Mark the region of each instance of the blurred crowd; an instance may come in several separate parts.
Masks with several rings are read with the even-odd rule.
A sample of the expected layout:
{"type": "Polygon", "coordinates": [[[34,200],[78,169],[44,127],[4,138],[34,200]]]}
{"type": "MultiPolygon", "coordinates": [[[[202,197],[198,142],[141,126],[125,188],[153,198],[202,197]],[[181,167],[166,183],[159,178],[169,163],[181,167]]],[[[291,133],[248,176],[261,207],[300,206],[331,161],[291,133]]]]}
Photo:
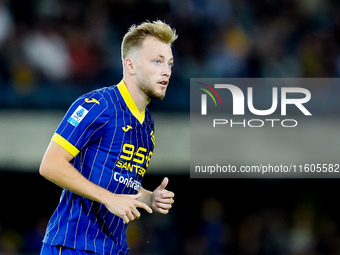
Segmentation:
{"type": "MultiPolygon", "coordinates": [[[[14,227],[2,229],[0,224],[0,255],[36,255],[40,254],[40,250],[42,245],[42,241],[44,236],[48,220],[47,218],[41,217],[36,221],[31,219],[33,225],[31,228],[27,228],[23,230],[14,227]]],[[[14,219],[6,219],[11,221],[14,219]]]]}
{"type": "Polygon", "coordinates": [[[203,201],[201,212],[201,223],[195,233],[188,237],[185,242],[184,254],[191,255],[290,255],[335,255],[340,254],[340,235],[338,223],[335,219],[320,213],[314,204],[309,204],[301,201],[291,210],[287,208],[283,209],[276,208],[269,205],[261,208],[256,208],[255,211],[247,212],[246,216],[242,217],[240,221],[235,221],[236,216],[231,218],[227,210],[232,210],[232,208],[227,208],[226,203],[211,196],[203,201]]]}
{"type": "Polygon", "coordinates": [[[340,71],[340,15],[340,3],[335,0],[255,0],[188,0],[184,1],[164,0],[29,0],[25,1],[13,0],[0,0],[0,106],[13,107],[34,107],[51,108],[66,107],[80,94],[99,87],[112,85],[118,83],[122,76],[120,53],[121,38],[130,26],[148,20],[161,19],[172,25],[178,32],[179,38],[174,45],[175,65],[170,89],[165,103],[159,105],[161,110],[188,110],[189,86],[189,78],[196,77],[340,77],[340,71]]]}

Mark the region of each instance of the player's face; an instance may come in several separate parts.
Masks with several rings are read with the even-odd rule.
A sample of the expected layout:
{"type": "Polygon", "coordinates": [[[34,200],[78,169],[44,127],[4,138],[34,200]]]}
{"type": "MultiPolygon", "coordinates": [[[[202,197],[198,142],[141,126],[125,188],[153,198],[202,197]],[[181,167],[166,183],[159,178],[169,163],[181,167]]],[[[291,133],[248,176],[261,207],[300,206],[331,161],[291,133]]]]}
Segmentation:
{"type": "Polygon", "coordinates": [[[171,69],[174,61],[172,53],[171,46],[153,37],[146,37],[141,47],[139,55],[139,64],[136,70],[136,79],[137,87],[146,95],[149,100],[158,99],[162,99],[164,98],[171,74],[171,69]]]}

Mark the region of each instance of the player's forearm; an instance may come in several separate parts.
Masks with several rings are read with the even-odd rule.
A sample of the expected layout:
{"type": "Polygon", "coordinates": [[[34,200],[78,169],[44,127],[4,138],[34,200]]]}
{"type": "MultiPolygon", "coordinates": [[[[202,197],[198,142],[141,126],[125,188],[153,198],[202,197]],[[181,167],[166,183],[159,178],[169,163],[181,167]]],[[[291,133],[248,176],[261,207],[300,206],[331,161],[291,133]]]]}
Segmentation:
{"type": "Polygon", "coordinates": [[[88,180],[75,169],[71,166],[61,166],[57,168],[52,168],[48,171],[41,171],[41,175],[47,179],[61,187],[66,189],[79,195],[95,201],[103,203],[105,197],[108,191],[96,185],[88,180]]]}
{"type": "Polygon", "coordinates": [[[146,204],[150,207],[152,206],[152,192],[147,190],[142,187],[141,186],[139,192],[142,194],[140,198],[138,200],[146,204]]]}

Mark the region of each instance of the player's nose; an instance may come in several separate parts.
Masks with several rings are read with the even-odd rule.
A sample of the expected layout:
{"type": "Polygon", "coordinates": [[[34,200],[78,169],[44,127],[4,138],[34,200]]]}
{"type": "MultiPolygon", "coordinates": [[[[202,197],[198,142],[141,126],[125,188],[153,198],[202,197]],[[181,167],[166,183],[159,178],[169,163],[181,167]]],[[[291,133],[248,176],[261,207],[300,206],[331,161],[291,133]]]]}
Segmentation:
{"type": "Polygon", "coordinates": [[[162,76],[170,77],[171,75],[171,67],[167,65],[163,65],[165,66],[162,68],[162,76]]]}

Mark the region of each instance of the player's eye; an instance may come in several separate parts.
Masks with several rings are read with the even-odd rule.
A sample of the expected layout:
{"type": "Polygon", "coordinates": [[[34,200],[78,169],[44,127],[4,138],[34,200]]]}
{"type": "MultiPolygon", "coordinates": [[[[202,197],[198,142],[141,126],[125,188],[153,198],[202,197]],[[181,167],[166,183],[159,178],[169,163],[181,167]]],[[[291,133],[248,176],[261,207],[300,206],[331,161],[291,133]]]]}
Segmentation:
{"type": "Polygon", "coordinates": [[[161,64],[161,60],[157,60],[159,59],[153,61],[155,62],[153,63],[157,64],[161,64]]]}
{"type": "Polygon", "coordinates": [[[174,65],[174,63],[173,62],[169,62],[168,65],[171,69],[174,65]]]}

